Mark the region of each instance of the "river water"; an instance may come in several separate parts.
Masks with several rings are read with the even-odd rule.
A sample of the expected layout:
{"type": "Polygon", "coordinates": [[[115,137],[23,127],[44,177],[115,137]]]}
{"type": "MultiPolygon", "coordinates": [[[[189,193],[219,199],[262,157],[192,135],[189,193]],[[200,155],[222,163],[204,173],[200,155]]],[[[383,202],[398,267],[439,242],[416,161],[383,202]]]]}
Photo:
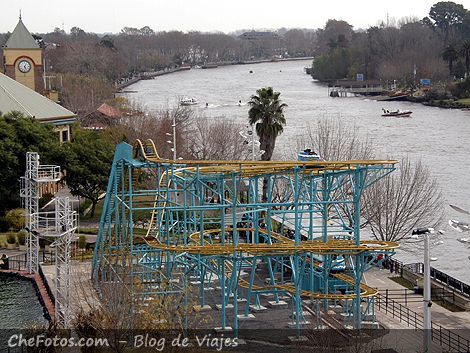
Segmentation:
{"type": "Polygon", "coordinates": [[[25,328],[32,328],[41,325],[47,325],[47,321],[43,315],[43,309],[38,299],[32,283],[27,280],[0,275],[0,329],[25,328]]]}
{"type": "MultiPolygon", "coordinates": [[[[269,86],[280,92],[282,101],[289,105],[285,112],[287,123],[283,133],[277,140],[275,154],[280,151],[292,151],[296,139],[310,125],[314,127],[318,119],[339,118],[346,126],[357,127],[361,134],[368,135],[377,147],[376,152],[377,159],[388,158],[398,159],[408,155],[412,161],[421,159],[438,181],[444,193],[446,219],[462,219],[461,215],[450,209],[449,204],[454,204],[470,211],[470,165],[467,160],[470,155],[470,112],[443,109],[405,102],[379,102],[361,97],[333,98],[328,96],[326,87],[314,81],[303,72],[303,67],[309,65],[311,61],[294,61],[246,65],[227,66],[214,69],[184,71],[139,82],[127,88],[131,93],[123,94],[130,100],[151,110],[157,110],[175,106],[182,96],[196,97],[201,104],[192,107],[205,116],[223,119],[232,118],[240,122],[246,122],[248,109],[246,103],[258,88],[269,86]],[[412,118],[384,118],[380,116],[382,107],[391,110],[413,110],[412,118]]],[[[470,283],[470,246],[462,244],[457,240],[470,235],[456,232],[444,223],[444,244],[432,248],[432,256],[438,259],[431,265],[467,283],[470,283]]],[[[399,252],[398,257],[408,262],[422,261],[422,254],[418,251],[414,254],[399,252]]]]}

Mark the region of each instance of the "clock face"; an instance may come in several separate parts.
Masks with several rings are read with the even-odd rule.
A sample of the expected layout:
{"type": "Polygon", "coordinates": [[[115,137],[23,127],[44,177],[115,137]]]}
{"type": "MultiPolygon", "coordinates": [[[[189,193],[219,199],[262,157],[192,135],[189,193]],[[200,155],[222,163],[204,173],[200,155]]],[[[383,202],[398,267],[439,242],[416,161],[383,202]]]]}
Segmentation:
{"type": "Polygon", "coordinates": [[[18,69],[23,73],[26,73],[30,71],[31,69],[31,65],[28,61],[24,60],[21,60],[18,65],[18,69]]]}

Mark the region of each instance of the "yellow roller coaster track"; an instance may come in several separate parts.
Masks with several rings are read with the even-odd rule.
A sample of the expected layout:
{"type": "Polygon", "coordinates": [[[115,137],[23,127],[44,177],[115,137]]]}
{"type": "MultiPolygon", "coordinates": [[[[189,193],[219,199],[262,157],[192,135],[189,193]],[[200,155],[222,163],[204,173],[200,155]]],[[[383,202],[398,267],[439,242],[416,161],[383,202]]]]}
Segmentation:
{"type": "Polygon", "coordinates": [[[391,165],[398,163],[396,160],[363,160],[341,161],[314,161],[310,162],[292,161],[251,161],[237,160],[233,161],[223,160],[176,160],[164,159],[159,156],[154,145],[153,141],[149,139],[144,142],[140,140],[136,140],[133,148],[134,152],[134,158],[139,158],[149,162],[157,163],[174,164],[184,166],[181,170],[192,172],[198,171],[200,173],[223,173],[223,174],[235,172],[247,177],[271,173],[287,172],[292,170],[297,167],[302,167],[307,172],[311,173],[329,171],[349,170],[354,169],[358,166],[391,165]]]}
{"type": "MultiPolygon", "coordinates": [[[[297,245],[290,239],[280,234],[260,228],[259,232],[269,236],[278,242],[270,244],[254,244],[242,243],[235,245],[229,242],[224,244],[220,244],[220,239],[213,243],[209,243],[205,238],[223,233],[221,229],[204,230],[201,241],[201,232],[192,233],[189,237],[192,244],[184,245],[167,245],[160,242],[157,236],[150,236],[155,227],[156,215],[153,210],[146,237],[136,237],[135,243],[144,243],[153,248],[169,252],[195,254],[206,256],[229,256],[235,253],[241,253],[259,256],[272,255],[313,254],[347,254],[352,255],[364,252],[378,252],[391,251],[399,247],[398,243],[370,240],[362,241],[357,246],[353,241],[331,239],[326,242],[317,240],[303,241],[297,245]]],[[[318,161],[311,162],[257,161],[198,160],[171,160],[161,158],[158,154],[153,141],[149,139],[144,142],[137,140],[134,145],[134,158],[158,164],[175,164],[181,168],[161,174],[159,182],[161,186],[169,187],[171,182],[170,173],[179,174],[183,171],[205,173],[220,173],[224,174],[235,172],[247,177],[271,173],[288,172],[297,167],[302,168],[307,172],[319,173],[326,171],[352,170],[358,166],[391,165],[399,163],[395,160],[361,160],[328,162],[318,161]]],[[[302,290],[300,296],[312,299],[325,299],[338,300],[356,298],[355,294],[321,293],[302,290]]],[[[287,284],[264,286],[252,285],[251,289],[255,291],[268,290],[283,290],[292,294],[296,293],[295,287],[287,284]]],[[[377,290],[361,283],[361,297],[372,297],[377,294],[377,290]]],[[[356,280],[345,274],[337,273],[330,275],[354,286],[356,280]]],[[[245,280],[240,278],[237,283],[240,287],[249,288],[249,283],[245,280]]],[[[229,277],[232,272],[231,264],[226,264],[225,276],[229,277]]],[[[256,231],[252,228],[237,228],[236,231],[256,231]]],[[[160,196],[156,196],[154,202],[155,209],[160,196]]],[[[233,228],[225,228],[226,233],[233,232],[233,228]]]]}

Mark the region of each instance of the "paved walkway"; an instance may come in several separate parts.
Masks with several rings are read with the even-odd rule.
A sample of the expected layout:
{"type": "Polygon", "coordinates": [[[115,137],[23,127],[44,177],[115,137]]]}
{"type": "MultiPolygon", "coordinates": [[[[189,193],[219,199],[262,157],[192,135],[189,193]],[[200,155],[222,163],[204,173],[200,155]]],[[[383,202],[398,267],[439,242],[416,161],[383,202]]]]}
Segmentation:
{"type": "MultiPolygon", "coordinates": [[[[434,302],[431,312],[432,321],[439,324],[448,329],[465,329],[470,331],[470,312],[452,312],[434,302]]],[[[381,270],[374,268],[365,273],[365,283],[382,291],[389,289],[389,291],[396,290],[402,290],[403,292],[404,287],[389,278],[395,275],[386,270],[381,270]]],[[[423,311],[423,296],[421,295],[413,294],[408,296],[408,302],[407,307],[412,310],[422,315],[423,311]]],[[[404,305],[404,300],[396,300],[392,297],[396,301],[404,305]]]]}

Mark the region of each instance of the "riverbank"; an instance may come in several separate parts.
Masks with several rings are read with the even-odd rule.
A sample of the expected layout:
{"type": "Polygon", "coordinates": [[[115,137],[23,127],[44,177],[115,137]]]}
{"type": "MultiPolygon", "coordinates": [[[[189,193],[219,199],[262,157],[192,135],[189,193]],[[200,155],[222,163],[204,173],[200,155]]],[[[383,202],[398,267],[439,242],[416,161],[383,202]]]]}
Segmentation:
{"type": "Polygon", "coordinates": [[[447,109],[463,109],[465,110],[470,109],[470,98],[460,99],[448,99],[430,100],[426,100],[422,98],[412,97],[407,97],[407,100],[414,103],[420,103],[427,106],[437,107],[447,109]]]}
{"type": "MultiPolygon", "coordinates": [[[[156,77],[165,75],[181,71],[186,71],[191,68],[187,66],[180,66],[180,67],[151,72],[144,72],[138,75],[131,78],[126,79],[122,79],[116,83],[115,87],[117,92],[122,93],[127,93],[121,90],[141,80],[152,79],[156,77]]],[[[216,68],[219,66],[246,65],[251,64],[276,63],[277,62],[300,61],[307,60],[313,60],[313,57],[299,57],[297,58],[291,58],[269,59],[265,59],[242,61],[234,61],[222,62],[207,64],[211,68],[216,68]]]]}

